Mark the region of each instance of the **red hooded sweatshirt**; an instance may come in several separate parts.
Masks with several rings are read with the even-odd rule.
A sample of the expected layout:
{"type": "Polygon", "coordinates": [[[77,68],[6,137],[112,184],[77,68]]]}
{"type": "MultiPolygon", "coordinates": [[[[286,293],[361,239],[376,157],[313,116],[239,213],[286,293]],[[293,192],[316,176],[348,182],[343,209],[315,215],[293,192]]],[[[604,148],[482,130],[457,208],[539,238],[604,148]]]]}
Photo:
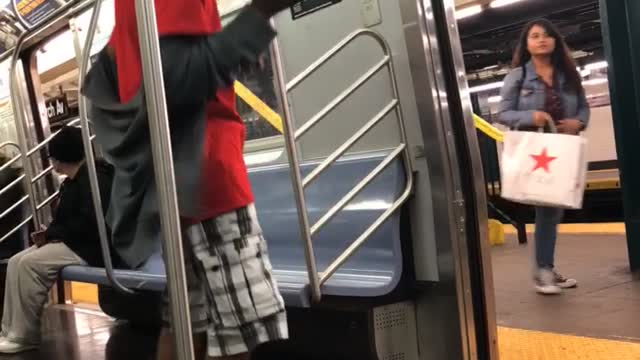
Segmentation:
{"type": "MultiPolygon", "coordinates": [[[[235,95],[232,87],[218,90],[216,98],[207,105],[207,122],[203,153],[203,163],[193,166],[202,166],[201,205],[200,217],[188,220],[197,221],[207,220],[248,205],[254,201],[243,156],[243,149],[245,137],[245,129],[242,120],[235,109],[235,95]]],[[[115,53],[120,99],[123,104],[132,99],[140,89],[142,76],[134,0],[115,0],[115,27],[109,44],[115,53]]],[[[155,0],[159,37],[173,35],[210,35],[221,30],[221,22],[217,7],[216,0],[155,0]]]]}

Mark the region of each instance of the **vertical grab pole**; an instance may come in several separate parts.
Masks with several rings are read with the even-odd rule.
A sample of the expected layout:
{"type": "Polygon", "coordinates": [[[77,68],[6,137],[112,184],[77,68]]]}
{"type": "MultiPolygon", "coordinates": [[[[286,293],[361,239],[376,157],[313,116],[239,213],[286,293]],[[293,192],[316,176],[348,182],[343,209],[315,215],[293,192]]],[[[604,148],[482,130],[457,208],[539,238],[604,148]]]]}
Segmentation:
{"type": "Polygon", "coordinates": [[[288,100],[288,93],[286,89],[286,81],[282,67],[282,61],[278,47],[278,42],[276,38],[272,45],[274,60],[274,65],[277,77],[279,92],[281,93],[283,113],[283,125],[284,135],[290,170],[290,173],[297,210],[299,225],[304,247],[310,289],[313,301],[319,302],[321,298],[321,293],[320,284],[310,229],[310,227],[304,194],[304,190],[296,147],[295,132],[292,120],[291,112],[288,100]]]}
{"type": "MultiPolygon", "coordinates": [[[[80,120],[84,150],[86,159],[96,220],[98,227],[100,244],[107,276],[110,282],[117,291],[127,294],[134,294],[131,290],[122,285],[115,276],[112,260],[110,252],[109,240],[106,227],[97,173],[94,153],[91,139],[88,119],[87,100],[85,96],[79,93],[78,103],[80,120]]],[[[87,33],[84,49],[81,50],[81,58],[78,83],[80,89],[82,88],[83,80],[87,71],[95,32],[101,10],[102,0],[96,0],[89,27],[87,33]]]]}
{"type": "Polygon", "coordinates": [[[21,91],[18,79],[18,66],[20,45],[26,35],[22,35],[14,52],[10,70],[10,90],[11,99],[14,109],[14,120],[16,127],[19,146],[23,165],[23,169],[25,176],[25,190],[29,197],[29,203],[33,216],[34,229],[37,231],[42,223],[40,217],[36,201],[35,192],[31,181],[34,177],[34,172],[30,156],[28,154],[29,144],[27,138],[26,132],[24,127],[26,122],[22,100],[21,91]]]}
{"type": "Polygon", "coordinates": [[[172,321],[175,338],[176,350],[176,358],[180,360],[193,360],[194,356],[184,262],[180,222],[178,214],[178,209],[172,152],[164,83],[154,1],[144,0],[136,0],[136,9],[137,25],[140,41],[140,48],[144,87],[147,106],[156,182],[159,201],[170,301],[172,321]]]}

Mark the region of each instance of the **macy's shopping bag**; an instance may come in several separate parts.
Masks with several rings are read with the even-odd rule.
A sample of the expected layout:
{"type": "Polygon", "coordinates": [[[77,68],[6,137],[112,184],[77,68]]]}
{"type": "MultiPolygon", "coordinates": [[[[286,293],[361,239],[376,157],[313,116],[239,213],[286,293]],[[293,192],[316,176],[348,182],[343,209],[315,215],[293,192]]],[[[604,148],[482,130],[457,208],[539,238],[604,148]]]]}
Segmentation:
{"type": "Polygon", "coordinates": [[[516,131],[507,131],[505,135],[500,164],[501,174],[501,197],[516,202],[525,204],[572,209],[578,209],[582,207],[583,195],[586,183],[586,141],[583,137],[570,135],[516,131]]]}

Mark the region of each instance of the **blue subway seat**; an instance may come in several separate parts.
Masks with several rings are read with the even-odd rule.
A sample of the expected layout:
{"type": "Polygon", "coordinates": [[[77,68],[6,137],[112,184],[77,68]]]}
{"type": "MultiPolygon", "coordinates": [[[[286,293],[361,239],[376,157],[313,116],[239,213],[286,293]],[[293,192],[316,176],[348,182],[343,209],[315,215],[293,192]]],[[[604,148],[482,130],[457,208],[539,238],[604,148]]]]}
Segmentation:
{"type": "MultiPolygon", "coordinates": [[[[296,209],[291,186],[288,165],[251,168],[250,174],[260,221],[269,246],[269,253],[279,287],[288,306],[309,306],[307,288],[308,281],[302,242],[299,235],[296,209]]],[[[324,295],[358,297],[372,297],[387,295],[397,286],[402,274],[402,260],[400,236],[400,214],[396,213],[377,230],[373,235],[327,282],[322,289],[324,295]]],[[[322,271],[401,195],[405,186],[405,175],[402,162],[399,157],[314,237],[314,249],[319,271],[322,271]]],[[[309,217],[312,224],[328,211],[331,207],[382,161],[389,152],[347,157],[333,165],[307,188],[305,194],[309,217]]],[[[166,284],[162,256],[158,254],[139,270],[133,271],[118,270],[115,276],[127,286],[136,289],[162,291],[166,284]]],[[[63,269],[62,277],[67,280],[109,285],[104,269],[74,266],[63,269]]],[[[318,163],[310,163],[303,166],[304,175],[312,170],[318,163]]]]}

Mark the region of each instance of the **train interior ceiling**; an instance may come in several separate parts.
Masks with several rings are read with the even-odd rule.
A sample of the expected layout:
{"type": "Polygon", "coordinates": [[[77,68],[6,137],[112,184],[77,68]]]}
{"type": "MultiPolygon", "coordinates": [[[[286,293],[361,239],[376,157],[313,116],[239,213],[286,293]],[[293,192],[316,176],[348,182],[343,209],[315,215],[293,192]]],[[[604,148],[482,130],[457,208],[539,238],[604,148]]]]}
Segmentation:
{"type": "MultiPolygon", "coordinates": [[[[584,136],[588,139],[588,183],[583,210],[566,212],[565,222],[574,224],[560,225],[558,244],[558,269],[580,281],[580,287],[557,297],[541,297],[532,290],[530,262],[533,240],[533,213],[532,208],[511,203],[500,198],[499,152],[501,144],[479,130],[478,137],[486,182],[491,235],[493,246],[491,250],[500,354],[501,360],[527,360],[586,359],[629,360],[640,359],[640,323],[635,320],[640,312],[640,283],[629,272],[623,219],[622,198],[609,93],[608,65],[605,59],[599,0],[499,0],[504,6],[491,6],[492,0],[456,0],[458,27],[474,112],[501,130],[506,130],[495,122],[502,80],[511,68],[512,51],[525,22],[542,17],[551,20],[566,38],[580,72],[592,112],[591,123],[584,136]]],[[[147,359],[155,350],[156,333],[132,327],[105,314],[102,289],[93,284],[62,280],[52,292],[50,307],[43,316],[43,346],[40,352],[18,355],[15,359],[147,359]]],[[[84,44],[90,17],[88,10],[26,50],[31,74],[29,78],[40,118],[36,137],[40,142],[65,124],[78,118],[78,47],[84,44]]],[[[247,127],[247,162],[250,166],[271,159],[284,158],[283,141],[276,123],[264,119],[264,113],[239,97],[238,108],[247,127]]],[[[239,79],[269,107],[282,116],[283,104],[277,93],[273,54],[269,54],[250,73],[239,74],[239,79]]],[[[336,319],[341,324],[362,332],[374,326],[374,319],[362,315],[355,309],[344,319],[336,319]]],[[[96,40],[91,50],[92,56],[104,45],[113,26],[113,16],[103,15],[98,25],[96,40]]],[[[0,142],[17,140],[18,134],[13,124],[13,116],[4,116],[0,104],[0,142]]],[[[10,92],[8,74],[9,58],[0,63],[0,95],[10,92]]],[[[320,309],[313,319],[321,325],[335,320],[320,309]]],[[[392,323],[402,317],[397,311],[385,320],[392,323]]],[[[293,308],[293,318],[307,312],[293,308]]],[[[242,1],[227,1],[234,10],[242,1]]],[[[379,270],[381,281],[386,280],[385,268],[379,270]]],[[[303,331],[307,327],[298,325],[290,330],[303,331]]],[[[356,333],[354,343],[365,341],[356,333]]],[[[41,199],[46,199],[50,193],[42,190],[41,199]]],[[[335,336],[354,333],[340,330],[335,336]]],[[[107,0],[105,10],[113,5],[107,0]]],[[[388,356],[383,359],[406,359],[388,356]]],[[[48,164],[38,166],[43,171],[48,164]]],[[[312,335],[322,334],[314,330],[312,335]]]]}

